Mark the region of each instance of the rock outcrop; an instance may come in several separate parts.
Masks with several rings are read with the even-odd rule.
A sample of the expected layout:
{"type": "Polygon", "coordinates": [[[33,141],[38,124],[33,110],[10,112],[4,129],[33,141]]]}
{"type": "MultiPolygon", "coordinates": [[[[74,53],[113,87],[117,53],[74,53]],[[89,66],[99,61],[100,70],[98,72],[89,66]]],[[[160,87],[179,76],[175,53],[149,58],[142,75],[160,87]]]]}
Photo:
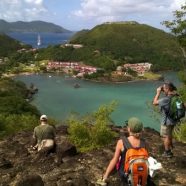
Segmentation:
{"type": "MultiPolygon", "coordinates": [[[[77,153],[75,147],[67,142],[67,132],[65,127],[59,127],[57,134],[58,134],[57,139],[58,143],[62,148],[62,162],[56,162],[56,153],[50,153],[47,157],[37,158],[37,153],[31,151],[29,148],[32,137],[32,132],[21,132],[17,134],[0,141],[0,186],[44,186],[96,186],[96,180],[101,177],[113,155],[117,139],[110,145],[102,149],[96,150],[83,154],[77,153]]],[[[186,185],[186,145],[182,143],[174,141],[174,157],[169,159],[161,157],[162,149],[162,143],[158,132],[149,128],[145,128],[144,137],[150,146],[150,152],[152,156],[162,163],[163,168],[159,170],[153,179],[155,184],[158,186],[182,186],[186,185]]],[[[119,186],[119,178],[116,171],[113,172],[109,179],[109,186],[119,186]]],[[[115,127],[114,130],[119,132],[119,128],[115,127]]]]}

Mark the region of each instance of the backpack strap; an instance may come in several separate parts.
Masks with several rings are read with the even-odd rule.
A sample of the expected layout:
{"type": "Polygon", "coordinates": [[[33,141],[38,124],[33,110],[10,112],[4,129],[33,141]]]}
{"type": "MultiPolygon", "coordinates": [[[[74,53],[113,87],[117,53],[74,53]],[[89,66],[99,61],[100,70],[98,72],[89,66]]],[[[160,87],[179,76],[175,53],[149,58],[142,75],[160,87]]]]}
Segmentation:
{"type": "Polygon", "coordinates": [[[140,148],[145,148],[146,150],[146,144],[145,139],[142,139],[141,137],[140,142],[140,148]]]}
{"type": "MultiPolygon", "coordinates": [[[[122,139],[124,147],[128,150],[128,149],[133,148],[128,139],[126,136],[124,136],[120,139],[122,139]]],[[[144,139],[140,139],[140,144],[139,148],[146,148],[146,144],[144,139]]]]}
{"type": "Polygon", "coordinates": [[[124,148],[128,149],[127,150],[131,148],[133,148],[129,141],[128,140],[126,136],[123,136],[122,139],[124,148]]]}

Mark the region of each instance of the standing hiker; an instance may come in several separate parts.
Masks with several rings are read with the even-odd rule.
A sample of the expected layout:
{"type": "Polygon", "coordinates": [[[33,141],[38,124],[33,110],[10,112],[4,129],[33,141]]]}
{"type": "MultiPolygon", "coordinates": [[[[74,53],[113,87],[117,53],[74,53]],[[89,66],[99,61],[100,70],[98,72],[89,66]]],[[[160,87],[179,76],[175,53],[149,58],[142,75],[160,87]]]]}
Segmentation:
{"type": "Polygon", "coordinates": [[[173,120],[170,116],[169,118],[170,105],[171,99],[172,97],[177,95],[177,91],[176,93],[177,88],[173,85],[173,83],[172,83],[169,82],[165,83],[161,86],[157,88],[155,97],[154,97],[153,101],[153,105],[159,105],[162,117],[161,121],[161,125],[160,134],[163,140],[164,150],[163,156],[169,158],[170,158],[174,155],[173,154],[171,150],[173,146],[172,141],[172,132],[175,125],[177,121],[173,120]],[[164,97],[160,98],[161,93],[164,93],[164,97]]]}

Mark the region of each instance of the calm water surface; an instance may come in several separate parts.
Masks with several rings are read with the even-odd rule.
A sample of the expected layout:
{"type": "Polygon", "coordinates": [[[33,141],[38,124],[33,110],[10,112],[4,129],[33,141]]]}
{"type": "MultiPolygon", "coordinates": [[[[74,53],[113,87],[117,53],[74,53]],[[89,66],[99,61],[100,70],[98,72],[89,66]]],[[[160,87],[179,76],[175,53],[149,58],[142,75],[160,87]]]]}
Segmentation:
{"type": "Polygon", "coordinates": [[[37,44],[38,34],[40,35],[41,41],[41,46],[40,44],[39,48],[44,48],[50,45],[62,44],[67,42],[75,33],[21,33],[11,32],[13,33],[8,33],[9,36],[13,38],[26,44],[29,44],[33,46],[31,47],[38,48],[37,44]]]}
{"type": "MultiPolygon", "coordinates": [[[[76,112],[81,114],[81,115],[92,112],[99,108],[100,105],[104,104],[108,104],[114,100],[118,102],[118,105],[112,115],[112,119],[114,120],[117,125],[121,125],[130,117],[135,116],[140,118],[143,122],[145,126],[148,126],[158,130],[160,126],[157,118],[152,117],[152,113],[147,103],[151,103],[154,96],[156,92],[156,88],[162,84],[162,81],[143,81],[124,83],[120,84],[98,83],[87,81],[75,79],[58,75],[54,75],[50,76],[46,74],[39,74],[41,75],[19,76],[15,78],[24,82],[29,86],[33,82],[39,89],[38,95],[36,95],[32,104],[36,105],[39,110],[44,113],[61,121],[67,119],[71,112],[76,112]],[[79,83],[81,87],[76,89],[74,87],[74,83],[79,83]]],[[[169,73],[165,73],[165,79],[174,82],[178,86],[180,85],[176,73],[172,72],[167,72],[169,73]]]]}

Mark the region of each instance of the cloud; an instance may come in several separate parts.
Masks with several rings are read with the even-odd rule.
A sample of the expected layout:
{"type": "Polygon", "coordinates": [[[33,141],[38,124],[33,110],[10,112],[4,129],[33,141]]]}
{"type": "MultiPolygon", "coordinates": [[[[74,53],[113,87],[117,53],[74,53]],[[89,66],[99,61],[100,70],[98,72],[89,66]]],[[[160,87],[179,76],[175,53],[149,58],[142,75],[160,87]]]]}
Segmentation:
{"type": "Polygon", "coordinates": [[[0,19],[3,19],[7,21],[14,21],[21,20],[28,21],[36,19],[39,19],[43,14],[48,12],[49,11],[45,8],[43,0],[8,0],[10,1],[5,0],[1,0],[0,3],[0,19]]]}
{"type": "Polygon", "coordinates": [[[76,16],[76,17],[80,17],[85,20],[83,21],[88,21],[92,20],[92,22],[96,23],[100,23],[104,22],[109,21],[133,20],[140,21],[143,23],[151,23],[152,26],[152,21],[158,20],[156,22],[159,20],[159,23],[165,19],[166,19],[172,15],[172,11],[180,8],[181,5],[184,4],[185,0],[130,0],[82,0],[80,9],[72,12],[72,14],[76,16]]]}
{"type": "Polygon", "coordinates": [[[184,5],[186,3],[185,0],[173,0],[170,6],[171,10],[174,11],[180,9],[181,5],[184,5]]]}

